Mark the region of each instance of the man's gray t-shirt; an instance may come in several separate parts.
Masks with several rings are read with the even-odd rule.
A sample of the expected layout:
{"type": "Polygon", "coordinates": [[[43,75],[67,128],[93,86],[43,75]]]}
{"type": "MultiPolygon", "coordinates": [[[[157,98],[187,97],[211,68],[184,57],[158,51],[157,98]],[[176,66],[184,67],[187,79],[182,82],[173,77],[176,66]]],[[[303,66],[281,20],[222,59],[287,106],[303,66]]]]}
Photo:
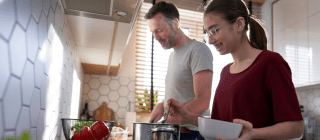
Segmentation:
{"type": "Polygon", "coordinates": [[[168,99],[173,98],[179,101],[180,103],[185,104],[195,98],[194,90],[193,85],[193,75],[201,71],[205,70],[209,70],[213,71],[213,57],[211,51],[206,44],[200,42],[193,39],[186,44],[172,52],[169,57],[168,68],[166,77],[165,82],[165,91],[164,108],[166,105],[168,99]]]}

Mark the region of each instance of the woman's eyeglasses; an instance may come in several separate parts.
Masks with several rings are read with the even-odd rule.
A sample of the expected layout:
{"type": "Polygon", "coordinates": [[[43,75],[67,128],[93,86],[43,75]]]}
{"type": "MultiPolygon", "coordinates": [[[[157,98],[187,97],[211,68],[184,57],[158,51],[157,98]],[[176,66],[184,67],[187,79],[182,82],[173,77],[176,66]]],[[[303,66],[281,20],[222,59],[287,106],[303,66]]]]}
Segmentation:
{"type": "Polygon", "coordinates": [[[203,35],[203,38],[205,42],[208,42],[209,41],[209,37],[212,35],[217,35],[219,29],[225,25],[226,23],[223,24],[215,28],[210,29],[206,32],[207,33],[203,35]]]}
{"type": "MultiPolygon", "coordinates": [[[[227,24],[228,22],[225,23],[215,28],[210,29],[206,32],[207,33],[203,35],[203,38],[205,42],[208,42],[209,41],[209,37],[213,35],[217,35],[220,28],[227,24]]],[[[238,18],[234,19],[231,21],[232,22],[238,18]]]]}

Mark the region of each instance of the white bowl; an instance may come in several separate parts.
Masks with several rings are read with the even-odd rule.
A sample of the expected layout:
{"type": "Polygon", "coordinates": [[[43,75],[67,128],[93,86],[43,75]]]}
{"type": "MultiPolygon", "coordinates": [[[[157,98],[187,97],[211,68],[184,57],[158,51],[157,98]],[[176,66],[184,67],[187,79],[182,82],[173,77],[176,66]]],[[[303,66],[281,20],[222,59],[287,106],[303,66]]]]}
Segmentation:
{"type": "Polygon", "coordinates": [[[200,134],[206,139],[208,140],[215,139],[219,136],[221,136],[227,139],[235,139],[239,137],[241,133],[243,126],[244,125],[229,122],[212,119],[202,118],[203,117],[198,117],[198,125],[200,134]]]}

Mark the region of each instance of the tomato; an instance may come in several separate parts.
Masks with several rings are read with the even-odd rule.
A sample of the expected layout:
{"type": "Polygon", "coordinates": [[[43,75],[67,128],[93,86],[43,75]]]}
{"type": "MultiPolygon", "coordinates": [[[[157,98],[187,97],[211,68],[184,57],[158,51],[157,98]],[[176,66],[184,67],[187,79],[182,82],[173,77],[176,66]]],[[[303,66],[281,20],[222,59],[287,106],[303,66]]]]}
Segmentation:
{"type": "Polygon", "coordinates": [[[97,122],[93,124],[90,128],[94,136],[97,140],[100,140],[106,138],[109,134],[109,130],[105,124],[105,123],[101,121],[97,121],[97,122]]]}

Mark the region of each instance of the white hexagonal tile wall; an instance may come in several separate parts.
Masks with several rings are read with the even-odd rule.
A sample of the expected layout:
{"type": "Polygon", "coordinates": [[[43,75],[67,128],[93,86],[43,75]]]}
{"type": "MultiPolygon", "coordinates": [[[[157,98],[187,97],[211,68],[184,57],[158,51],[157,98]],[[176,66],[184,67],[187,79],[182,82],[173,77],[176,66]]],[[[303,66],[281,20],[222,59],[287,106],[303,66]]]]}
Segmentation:
{"type": "Polygon", "coordinates": [[[20,111],[21,105],[21,95],[20,80],[14,77],[11,77],[8,88],[4,97],[3,104],[4,102],[5,109],[4,107],[5,121],[5,128],[8,129],[14,129],[20,111]]]}
{"type": "Polygon", "coordinates": [[[41,14],[42,8],[42,0],[32,0],[31,2],[32,10],[32,14],[35,18],[38,22],[41,14]]]}
{"type": "Polygon", "coordinates": [[[99,78],[100,75],[95,74],[91,74],[89,75],[93,78],[99,78]]]}
{"type": "Polygon", "coordinates": [[[42,140],[43,138],[43,133],[45,129],[44,119],[45,115],[45,110],[41,110],[40,113],[37,125],[37,140],[42,140]]]}
{"type": "Polygon", "coordinates": [[[40,108],[40,90],[39,90],[35,88],[34,92],[32,96],[32,100],[30,106],[30,110],[31,124],[30,126],[32,127],[36,127],[37,125],[37,121],[39,116],[40,108]]]}
{"type": "Polygon", "coordinates": [[[315,97],[320,97],[320,89],[314,89],[313,93],[315,97]]]}
{"type": "Polygon", "coordinates": [[[31,128],[30,131],[30,136],[31,140],[37,140],[37,136],[36,138],[37,135],[37,131],[36,128],[31,128]]]}
{"type": "Polygon", "coordinates": [[[111,76],[111,79],[118,80],[120,77],[121,76],[111,76]]]}
{"type": "Polygon", "coordinates": [[[98,100],[99,105],[101,106],[103,102],[106,102],[108,104],[110,102],[107,96],[100,96],[98,100]]]}
{"type": "Polygon", "coordinates": [[[307,98],[308,102],[312,102],[314,98],[314,95],[311,93],[310,92],[307,96],[307,98]]]}
{"type": "Polygon", "coordinates": [[[32,96],[34,88],[34,69],[32,64],[28,61],[27,61],[24,71],[22,75],[22,80],[21,78],[22,84],[22,91],[23,103],[24,105],[28,105],[29,107],[32,96]]]}
{"type": "Polygon", "coordinates": [[[62,15],[64,14],[61,9],[60,5],[59,3],[56,7],[55,14],[55,29],[57,33],[60,31],[64,21],[62,18],[63,18],[62,15]]]}
{"type": "Polygon", "coordinates": [[[110,90],[109,86],[107,85],[102,85],[99,87],[99,91],[100,95],[108,95],[108,94],[110,90]]]}
{"type": "Polygon", "coordinates": [[[92,77],[88,74],[85,74],[84,77],[84,82],[87,83],[88,83],[91,78],[92,77]]]}
{"type": "Polygon", "coordinates": [[[93,111],[98,108],[99,108],[99,105],[97,101],[89,101],[88,104],[88,111],[93,111]]]}
{"type": "Polygon", "coordinates": [[[109,108],[111,108],[115,113],[117,111],[119,107],[117,103],[115,102],[109,102],[107,106],[109,108]]]}
{"type": "Polygon", "coordinates": [[[20,125],[17,125],[16,132],[17,136],[21,136],[24,132],[29,132],[30,128],[30,124],[29,109],[28,107],[23,106],[21,111],[18,123],[20,125]]]}
{"type": "Polygon", "coordinates": [[[127,77],[120,77],[119,80],[120,84],[123,85],[128,85],[130,81],[131,80],[127,77]]]}
{"type": "MultiPolygon", "coordinates": [[[[320,107],[316,107],[314,110],[314,114],[317,116],[320,116],[320,107]]],[[[320,123],[320,122],[319,121],[319,123],[320,123]]]]}
{"type": "MultiPolygon", "coordinates": [[[[0,123],[0,127],[1,125],[0,130],[0,139],[4,139],[2,137],[4,126],[4,124],[2,124],[2,120],[4,119],[3,113],[0,114],[0,121],[1,119],[0,123]]],[[[2,104],[0,101],[0,112],[2,112],[2,104]]]]}
{"type": "Polygon", "coordinates": [[[89,85],[86,83],[84,83],[83,86],[83,92],[84,94],[88,94],[88,93],[90,89],[89,85]]]}
{"type": "Polygon", "coordinates": [[[38,42],[38,30],[36,21],[32,18],[31,18],[29,22],[29,23],[27,31],[27,46],[28,58],[33,62],[35,61],[36,55],[39,47],[38,42]]]}
{"type": "Polygon", "coordinates": [[[121,86],[118,91],[121,97],[122,96],[127,96],[129,92],[129,89],[125,86],[121,86]]]}
{"type": "Polygon", "coordinates": [[[55,34],[54,23],[55,23],[54,18],[55,16],[53,11],[50,7],[48,18],[48,40],[52,43],[54,36],[56,33],[55,34]]]}
{"type": "Polygon", "coordinates": [[[307,91],[301,91],[300,94],[302,98],[308,97],[307,96],[307,91]]]}
{"type": "Polygon", "coordinates": [[[17,9],[18,13],[17,12],[18,18],[18,20],[21,25],[26,29],[29,18],[31,14],[31,4],[30,0],[16,0],[17,9]]]}
{"type": "Polygon", "coordinates": [[[305,108],[307,106],[308,102],[306,98],[302,98],[300,104],[304,106],[305,108]]]}
{"type": "Polygon", "coordinates": [[[2,99],[2,97],[4,90],[6,87],[6,85],[9,79],[10,74],[9,65],[9,64],[8,47],[6,43],[1,39],[0,40],[0,63],[1,65],[0,70],[1,74],[0,83],[0,99],[2,99]]]}
{"type": "Polygon", "coordinates": [[[41,58],[45,58],[44,65],[44,70],[45,74],[47,74],[48,75],[52,61],[52,47],[48,40],[46,40],[42,46],[39,47],[43,47],[42,48],[40,52],[40,56],[41,58]]]}
{"type": "Polygon", "coordinates": [[[0,34],[1,34],[7,39],[9,38],[11,31],[14,25],[15,19],[15,14],[14,1],[12,0],[4,0],[6,1],[2,1],[0,7],[0,19],[6,19],[4,20],[0,20],[0,34]]]}
{"type": "Polygon", "coordinates": [[[93,90],[93,89],[89,91],[88,96],[90,100],[97,100],[99,97],[100,96],[98,90],[93,90]]]}
{"type": "Polygon", "coordinates": [[[100,85],[99,79],[95,79],[93,78],[89,81],[89,85],[91,89],[98,89],[100,85]]]}
{"type": "Polygon", "coordinates": [[[134,92],[130,92],[127,97],[130,103],[131,101],[131,103],[135,102],[135,93],[134,92]]]}
{"type": "Polygon", "coordinates": [[[120,107],[124,108],[127,107],[127,106],[129,102],[127,98],[125,97],[120,97],[117,102],[119,106],[120,107]]]}
{"type": "Polygon", "coordinates": [[[99,78],[99,79],[102,85],[103,84],[108,84],[111,80],[110,76],[105,75],[101,75],[99,78]]]}
{"type": "Polygon", "coordinates": [[[110,89],[113,90],[118,90],[120,86],[120,82],[119,84],[118,80],[111,80],[111,82],[109,84],[110,89]]]}
{"type": "Polygon", "coordinates": [[[20,78],[26,61],[26,37],[25,33],[21,28],[20,26],[16,25],[12,36],[10,42],[11,63],[12,68],[12,72],[20,78]]]}
{"type": "MultiPolygon", "coordinates": [[[[34,65],[35,69],[34,68],[35,82],[35,86],[39,88],[41,87],[42,80],[44,73],[44,64],[43,59],[42,61],[39,55],[40,53],[38,53],[38,54],[35,61],[34,65]]],[[[40,50],[38,51],[40,52],[40,50]]]]}
{"type": "Polygon", "coordinates": [[[129,77],[130,81],[134,82],[135,81],[135,77],[129,77]]]}
{"type": "Polygon", "coordinates": [[[51,0],[50,5],[51,3],[51,5],[55,12],[55,10],[56,6],[58,2],[58,0],[51,0]]]}
{"type": "Polygon", "coordinates": [[[117,91],[112,91],[108,94],[108,98],[111,100],[109,101],[117,101],[119,97],[119,95],[117,91]]]}
{"type": "Polygon", "coordinates": [[[40,100],[40,105],[41,109],[45,109],[46,103],[47,88],[48,86],[48,76],[46,75],[43,76],[41,87],[40,90],[41,95],[40,100]]]}
{"type": "Polygon", "coordinates": [[[68,105],[65,101],[63,104],[62,116],[63,118],[67,118],[68,117],[67,112],[68,114],[68,105]]]}
{"type": "Polygon", "coordinates": [[[320,107],[320,97],[315,97],[313,101],[314,106],[320,107]]]}
{"type": "Polygon", "coordinates": [[[41,47],[43,46],[46,39],[47,39],[48,33],[48,23],[47,18],[43,12],[42,12],[40,17],[39,24],[38,33],[39,31],[38,36],[39,34],[38,42],[39,40],[39,46],[41,47]]]}
{"type": "Polygon", "coordinates": [[[128,85],[129,91],[135,91],[135,83],[134,82],[130,82],[128,85]]]}
{"type": "Polygon", "coordinates": [[[47,16],[48,14],[48,13],[50,6],[50,0],[43,0],[43,11],[44,11],[47,16]]]}
{"type": "Polygon", "coordinates": [[[314,106],[312,102],[310,102],[309,104],[308,102],[307,108],[308,112],[313,112],[314,108],[314,106]]]}

